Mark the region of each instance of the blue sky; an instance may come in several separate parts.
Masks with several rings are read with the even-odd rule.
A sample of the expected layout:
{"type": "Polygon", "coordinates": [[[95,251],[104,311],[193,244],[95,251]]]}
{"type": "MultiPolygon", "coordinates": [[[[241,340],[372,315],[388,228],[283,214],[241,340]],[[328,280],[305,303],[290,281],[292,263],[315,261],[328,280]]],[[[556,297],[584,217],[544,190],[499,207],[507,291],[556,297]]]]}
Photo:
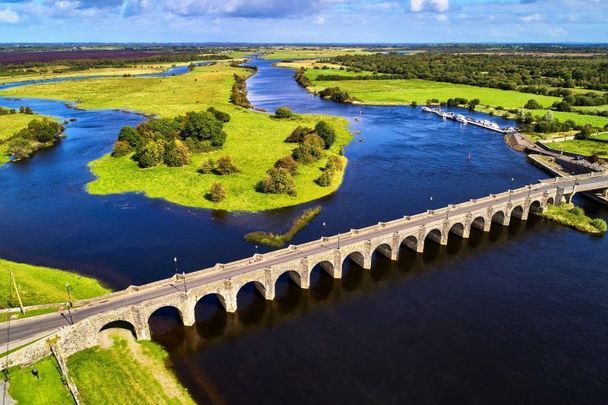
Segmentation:
{"type": "Polygon", "coordinates": [[[0,0],[0,42],[53,42],[57,41],[132,42],[354,42],[362,43],[397,42],[402,43],[425,42],[608,42],[608,0],[331,0],[15,0],[0,0]]]}

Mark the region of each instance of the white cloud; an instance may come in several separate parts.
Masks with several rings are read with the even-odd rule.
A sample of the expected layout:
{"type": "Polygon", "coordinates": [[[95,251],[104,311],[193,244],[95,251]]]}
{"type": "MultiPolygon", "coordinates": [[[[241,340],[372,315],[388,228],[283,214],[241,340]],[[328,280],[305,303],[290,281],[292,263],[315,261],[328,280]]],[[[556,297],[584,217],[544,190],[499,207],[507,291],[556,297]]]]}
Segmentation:
{"type": "Polygon", "coordinates": [[[413,12],[420,12],[426,10],[432,10],[443,13],[449,9],[449,0],[410,0],[410,10],[413,12]]]}
{"type": "Polygon", "coordinates": [[[536,13],[537,14],[525,15],[527,16],[520,17],[520,21],[528,23],[529,22],[537,22],[542,20],[542,16],[540,14],[536,13]]]}
{"type": "Polygon", "coordinates": [[[444,22],[448,21],[448,16],[445,14],[439,14],[436,16],[436,20],[439,22],[444,22]]]}
{"type": "Polygon", "coordinates": [[[18,23],[20,19],[18,14],[11,9],[9,8],[5,8],[4,10],[0,10],[0,23],[4,23],[13,24],[18,23]]]}
{"type": "Polygon", "coordinates": [[[326,21],[325,17],[323,16],[317,16],[313,21],[314,24],[317,25],[324,25],[326,21]]]}

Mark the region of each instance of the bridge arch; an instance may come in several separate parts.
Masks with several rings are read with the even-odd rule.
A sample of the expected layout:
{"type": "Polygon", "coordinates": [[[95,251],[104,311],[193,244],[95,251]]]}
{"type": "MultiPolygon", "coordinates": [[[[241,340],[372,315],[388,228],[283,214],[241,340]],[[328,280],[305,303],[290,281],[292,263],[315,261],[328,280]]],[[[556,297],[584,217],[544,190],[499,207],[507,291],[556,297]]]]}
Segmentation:
{"type": "Polygon", "coordinates": [[[441,230],[435,228],[429,231],[426,236],[425,241],[428,240],[440,244],[442,244],[442,234],[441,230]]]}
{"type": "Polygon", "coordinates": [[[516,205],[511,211],[511,217],[517,218],[519,219],[523,219],[524,213],[524,208],[520,205],[516,205]]]}
{"type": "Polygon", "coordinates": [[[543,212],[543,208],[541,202],[537,200],[536,200],[532,202],[529,207],[529,212],[536,213],[541,213],[543,212]]]}
{"type": "Polygon", "coordinates": [[[472,221],[471,226],[472,227],[483,231],[487,231],[487,230],[486,226],[489,225],[488,221],[482,216],[478,216],[472,221]]]}
{"type": "Polygon", "coordinates": [[[138,339],[137,333],[135,325],[131,322],[123,319],[116,319],[118,320],[111,321],[101,326],[98,331],[99,333],[108,330],[112,329],[125,330],[129,331],[135,339],[138,339]]]}
{"type": "Polygon", "coordinates": [[[417,237],[413,235],[409,235],[402,240],[401,244],[414,251],[417,252],[419,251],[419,242],[417,237]]]}
{"type": "Polygon", "coordinates": [[[181,322],[183,323],[184,317],[181,308],[175,305],[161,303],[146,309],[147,314],[146,319],[148,323],[150,322],[150,318],[155,315],[159,312],[163,310],[174,310],[177,314],[178,315],[181,322]]]}
{"type": "Polygon", "coordinates": [[[392,248],[390,243],[380,243],[372,250],[371,254],[372,258],[376,253],[380,254],[385,257],[391,259],[393,258],[393,248],[392,248]]]}
{"type": "Polygon", "coordinates": [[[449,230],[449,234],[454,234],[461,237],[464,237],[465,235],[466,228],[464,224],[459,222],[456,222],[451,226],[449,230]]]}
{"type": "Polygon", "coordinates": [[[208,301],[217,300],[221,305],[227,312],[233,312],[236,310],[235,306],[232,301],[228,300],[226,296],[219,292],[211,292],[196,296],[194,303],[195,308],[202,300],[208,301]]]}
{"type": "Polygon", "coordinates": [[[365,255],[364,253],[357,250],[353,251],[352,251],[344,256],[342,262],[342,266],[349,260],[356,264],[360,267],[365,268],[369,268],[365,260],[365,255]]]}
{"type": "Polygon", "coordinates": [[[286,269],[276,273],[275,277],[273,278],[272,283],[275,287],[276,289],[276,285],[279,280],[283,275],[287,274],[289,277],[289,279],[301,288],[302,288],[302,277],[301,275],[298,271],[294,270],[286,269]]]}
{"type": "Polygon", "coordinates": [[[549,197],[547,200],[547,204],[550,205],[554,205],[555,203],[555,201],[553,197],[549,197]]]}
{"type": "Polygon", "coordinates": [[[506,216],[505,215],[504,211],[500,210],[493,214],[491,218],[491,222],[495,222],[501,224],[501,225],[504,224],[506,216]]]}

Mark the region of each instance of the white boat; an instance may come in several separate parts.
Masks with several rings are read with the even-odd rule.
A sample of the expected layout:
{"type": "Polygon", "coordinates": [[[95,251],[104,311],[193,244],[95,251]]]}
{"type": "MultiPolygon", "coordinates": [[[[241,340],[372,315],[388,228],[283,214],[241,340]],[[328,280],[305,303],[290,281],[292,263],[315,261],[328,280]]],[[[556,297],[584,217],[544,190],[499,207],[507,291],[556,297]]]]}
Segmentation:
{"type": "Polygon", "coordinates": [[[422,111],[427,112],[433,112],[433,111],[430,107],[424,106],[422,107],[422,111]]]}
{"type": "Polygon", "coordinates": [[[457,114],[455,120],[460,123],[465,124],[469,123],[468,122],[465,116],[464,116],[460,114],[458,116],[457,114]]]}

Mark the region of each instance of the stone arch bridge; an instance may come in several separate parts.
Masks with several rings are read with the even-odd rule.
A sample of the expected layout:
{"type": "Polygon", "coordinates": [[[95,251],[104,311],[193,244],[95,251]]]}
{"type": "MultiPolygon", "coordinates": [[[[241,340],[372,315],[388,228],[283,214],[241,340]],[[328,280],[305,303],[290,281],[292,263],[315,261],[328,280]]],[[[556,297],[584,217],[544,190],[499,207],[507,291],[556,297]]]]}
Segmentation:
{"type": "MultiPolygon", "coordinates": [[[[149,319],[159,308],[172,307],[177,310],[184,325],[189,326],[195,323],[195,307],[198,301],[210,295],[216,296],[228,312],[237,311],[237,295],[243,286],[252,283],[267,300],[274,299],[276,281],[285,273],[301,288],[309,288],[312,269],[318,266],[334,278],[341,278],[344,261],[351,260],[365,269],[370,269],[373,255],[377,252],[393,260],[397,260],[401,245],[422,253],[426,239],[445,246],[451,237],[468,238],[473,227],[488,232],[493,222],[507,227],[513,217],[526,221],[531,212],[542,212],[547,205],[571,200],[576,192],[608,189],[608,173],[596,173],[587,175],[551,179],[517,189],[418,214],[380,223],[361,229],[353,229],[345,233],[229,263],[137,287],[132,286],[125,290],[83,304],[73,311],[74,324],[61,329],[59,343],[67,355],[97,344],[99,332],[110,327],[118,326],[130,328],[137,339],[150,339],[149,319]]],[[[11,333],[12,341],[21,343],[25,340],[44,333],[51,334],[66,321],[54,313],[47,319],[13,322],[11,333]]]]}

